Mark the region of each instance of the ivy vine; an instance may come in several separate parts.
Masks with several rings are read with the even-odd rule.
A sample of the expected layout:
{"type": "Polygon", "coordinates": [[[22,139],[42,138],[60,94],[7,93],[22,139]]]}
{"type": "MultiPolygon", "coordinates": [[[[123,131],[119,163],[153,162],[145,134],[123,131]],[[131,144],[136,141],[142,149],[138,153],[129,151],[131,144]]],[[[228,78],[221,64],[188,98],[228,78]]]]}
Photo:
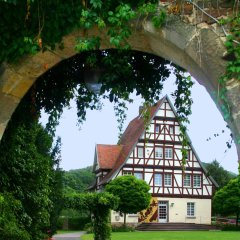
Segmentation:
{"type": "MultiPolygon", "coordinates": [[[[220,100],[223,104],[221,105],[221,109],[223,113],[224,119],[227,120],[231,119],[231,111],[227,98],[227,90],[226,86],[228,82],[229,81],[234,79],[240,82],[240,14],[239,12],[235,15],[229,16],[228,18],[220,20],[220,24],[223,26],[228,26],[230,32],[231,33],[226,36],[226,40],[225,45],[227,50],[226,61],[227,59],[227,64],[225,73],[220,78],[218,82],[219,82],[219,89],[218,96],[220,100]]],[[[238,137],[237,142],[237,144],[240,144],[240,137],[238,137]]],[[[230,146],[228,142],[227,144],[228,148],[230,146]]]]}

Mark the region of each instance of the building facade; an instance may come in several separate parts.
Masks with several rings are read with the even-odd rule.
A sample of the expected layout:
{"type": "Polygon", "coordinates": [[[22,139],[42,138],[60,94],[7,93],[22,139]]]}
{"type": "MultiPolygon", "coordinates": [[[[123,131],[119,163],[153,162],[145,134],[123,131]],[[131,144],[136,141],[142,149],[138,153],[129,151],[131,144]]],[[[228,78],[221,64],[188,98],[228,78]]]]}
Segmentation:
{"type": "MultiPolygon", "coordinates": [[[[182,163],[180,128],[176,113],[172,104],[167,96],[166,96],[150,109],[150,123],[149,128],[145,129],[142,113],[130,122],[121,139],[118,145],[105,145],[97,144],[95,153],[94,164],[94,170],[96,174],[96,182],[95,189],[100,190],[104,188],[104,185],[116,177],[126,175],[133,175],[140,179],[145,180],[151,188],[152,200],[149,208],[137,214],[129,214],[126,221],[130,223],[153,222],[157,222],[161,223],[172,222],[190,223],[207,224],[211,224],[211,200],[214,189],[217,185],[213,179],[209,176],[203,167],[196,152],[190,142],[188,149],[188,156],[185,167],[182,163]]],[[[123,218],[118,213],[113,211],[111,218],[112,223],[116,223],[123,222],[123,218]]]]}

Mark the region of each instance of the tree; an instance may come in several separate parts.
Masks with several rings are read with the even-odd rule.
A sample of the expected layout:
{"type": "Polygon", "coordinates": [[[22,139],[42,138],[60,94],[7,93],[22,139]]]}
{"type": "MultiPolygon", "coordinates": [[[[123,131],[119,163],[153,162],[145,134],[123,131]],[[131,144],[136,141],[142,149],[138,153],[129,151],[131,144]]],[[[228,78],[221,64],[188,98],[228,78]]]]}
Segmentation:
{"type": "Polygon", "coordinates": [[[66,196],[65,199],[65,208],[70,208],[78,210],[86,209],[91,213],[93,224],[94,240],[110,240],[111,238],[111,225],[109,221],[110,219],[110,209],[116,208],[118,204],[118,198],[107,192],[103,192],[99,193],[95,192],[96,193],[87,193],[75,194],[70,196],[66,196]]]}
{"type": "MultiPolygon", "coordinates": [[[[52,210],[58,203],[56,197],[61,195],[60,175],[58,173],[58,166],[60,150],[57,142],[56,146],[52,149],[53,141],[53,137],[39,124],[37,119],[30,114],[32,107],[27,104],[24,99],[15,112],[1,141],[0,148],[0,191],[6,194],[10,194],[17,206],[13,206],[13,209],[17,208],[17,211],[13,211],[16,219],[16,226],[20,226],[23,230],[29,233],[31,240],[41,240],[45,238],[48,229],[52,226],[58,212],[52,210]]],[[[1,228],[0,233],[1,236],[1,228]]]]}
{"type": "Polygon", "coordinates": [[[124,214],[124,225],[126,225],[126,214],[135,213],[147,208],[149,206],[151,198],[151,194],[149,192],[150,188],[148,184],[143,180],[140,180],[133,176],[120,176],[122,177],[118,177],[112,181],[106,186],[105,190],[115,196],[119,197],[119,204],[117,208],[115,210],[120,212],[120,214],[124,214]]]}
{"type": "Polygon", "coordinates": [[[78,169],[67,171],[64,172],[63,177],[64,192],[66,193],[69,192],[75,192],[80,193],[86,191],[89,186],[93,183],[95,179],[95,175],[92,171],[92,167],[85,167],[87,168],[78,169]]]}
{"type": "Polygon", "coordinates": [[[230,180],[236,177],[234,174],[226,170],[221,166],[220,167],[220,163],[215,159],[210,164],[206,164],[206,169],[209,175],[213,177],[214,180],[218,183],[219,187],[220,188],[224,187],[230,180]]]}
{"type": "Polygon", "coordinates": [[[236,179],[232,179],[228,184],[218,191],[216,193],[213,199],[213,207],[216,212],[224,215],[228,215],[232,214],[236,215],[236,225],[238,225],[238,223],[240,212],[240,177],[239,175],[236,179]]]}

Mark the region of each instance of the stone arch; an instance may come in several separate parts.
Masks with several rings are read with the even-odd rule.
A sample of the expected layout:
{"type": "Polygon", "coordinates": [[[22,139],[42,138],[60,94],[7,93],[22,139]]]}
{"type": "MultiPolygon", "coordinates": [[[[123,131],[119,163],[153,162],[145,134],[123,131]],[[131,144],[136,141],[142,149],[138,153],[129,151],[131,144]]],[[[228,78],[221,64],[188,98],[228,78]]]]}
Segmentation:
{"type": "MultiPolygon", "coordinates": [[[[142,26],[135,29],[129,40],[133,50],[151,53],[172,61],[189,71],[195,78],[198,82],[204,86],[215,102],[219,109],[221,109],[220,103],[217,102],[213,93],[218,91],[218,79],[224,72],[226,63],[222,58],[226,50],[223,43],[224,39],[220,29],[214,28],[210,25],[203,23],[193,26],[177,19],[169,21],[166,26],[160,29],[154,28],[150,22],[146,21],[142,26]]],[[[77,31],[64,37],[63,41],[65,47],[63,50],[57,49],[53,52],[49,51],[22,58],[18,64],[10,64],[4,63],[0,68],[0,140],[2,136],[9,120],[16,107],[22,98],[39,76],[64,59],[71,57],[77,53],[74,48],[75,44],[75,39],[84,33],[77,31]]],[[[239,97],[240,89],[240,83],[234,79],[228,83],[227,90],[227,96],[230,107],[232,111],[232,119],[227,121],[233,133],[234,140],[237,146],[238,156],[240,159],[240,144],[238,144],[240,133],[240,101],[239,97]]],[[[108,39],[104,32],[100,33],[97,29],[91,29],[88,36],[95,35],[101,35],[102,39],[108,39]]],[[[108,41],[102,41],[101,49],[110,48],[108,41]]]]}

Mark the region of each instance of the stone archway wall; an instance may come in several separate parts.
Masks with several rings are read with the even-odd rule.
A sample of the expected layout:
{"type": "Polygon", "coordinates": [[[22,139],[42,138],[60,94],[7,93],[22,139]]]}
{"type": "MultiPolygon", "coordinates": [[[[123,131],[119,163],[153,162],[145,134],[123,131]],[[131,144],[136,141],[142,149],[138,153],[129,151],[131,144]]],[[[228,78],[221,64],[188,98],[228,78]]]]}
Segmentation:
{"type": "MultiPolygon", "coordinates": [[[[180,66],[186,69],[195,77],[198,82],[206,87],[206,89],[212,97],[220,110],[221,108],[220,104],[214,98],[214,93],[218,93],[218,79],[224,72],[226,63],[222,58],[226,51],[224,45],[225,35],[212,18],[193,8],[192,5],[185,4],[181,11],[184,13],[180,17],[170,13],[166,25],[160,29],[154,28],[150,22],[146,21],[140,25],[136,26],[129,41],[133,49],[154,54],[165,58],[174,62],[180,66]]],[[[49,52],[39,53],[33,56],[28,56],[24,58],[16,65],[8,64],[4,63],[0,68],[0,140],[12,114],[20,101],[38,77],[55,65],[64,59],[71,57],[76,54],[74,49],[76,37],[82,35],[82,32],[76,31],[63,38],[65,49],[49,52]]],[[[227,90],[227,96],[232,112],[232,120],[227,121],[234,135],[235,144],[239,140],[240,132],[240,83],[234,79],[228,83],[227,90]]],[[[213,8],[216,1],[213,1],[212,7],[208,6],[203,10],[215,17],[226,14],[231,10],[228,5],[222,5],[220,9],[213,8]]],[[[102,39],[108,39],[103,33],[99,33],[97,29],[92,29],[88,35],[101,35],[102,39]]],[[[172,5],[164,0],[160,3],[166,6],[170,12],[172,5]]],[[[110,48],[107,41],[103,41],[101,48],[110,48]]],[[[240,160],[240,144],[237,144],[238,155],[240,160]]],[[[203,7],[205,2],[210,1],[198,1],[203,7]]]]}

